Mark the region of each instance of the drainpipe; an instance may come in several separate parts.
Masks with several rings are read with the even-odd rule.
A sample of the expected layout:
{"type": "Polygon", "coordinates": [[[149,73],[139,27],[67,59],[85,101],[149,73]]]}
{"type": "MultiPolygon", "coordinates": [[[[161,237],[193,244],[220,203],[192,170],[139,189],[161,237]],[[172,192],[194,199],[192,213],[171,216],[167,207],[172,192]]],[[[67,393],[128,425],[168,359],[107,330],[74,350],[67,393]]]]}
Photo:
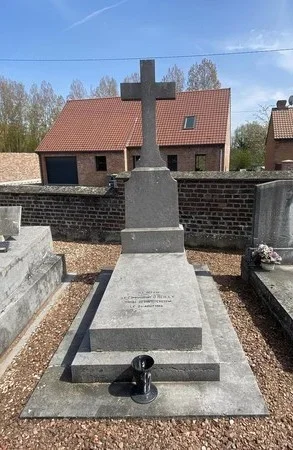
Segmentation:
{"type": "Polygon", "coordinates": [[[224,169],[223,153],[223,148],[220,148],[219,155],[219,163],[220,171],[223,171],[224,169]]]}

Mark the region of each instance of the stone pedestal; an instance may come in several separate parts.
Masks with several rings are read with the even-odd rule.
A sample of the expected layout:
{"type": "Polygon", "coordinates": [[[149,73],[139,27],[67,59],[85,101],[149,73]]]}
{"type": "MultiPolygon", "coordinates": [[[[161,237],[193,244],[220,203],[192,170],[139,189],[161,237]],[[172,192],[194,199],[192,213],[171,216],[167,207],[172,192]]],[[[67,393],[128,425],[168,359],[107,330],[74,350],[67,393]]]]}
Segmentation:
{"type": "Polygon", "coordinates": [[[122,253],[184,253],[184,232],[183,228],[179,223],[178,196],[177,191],[177,182],[172,178],[169,170],[165,167],[142,167],[133,170],[130,178],[126,184],[125,189],[125,229],[121,231],[122,253]]]}

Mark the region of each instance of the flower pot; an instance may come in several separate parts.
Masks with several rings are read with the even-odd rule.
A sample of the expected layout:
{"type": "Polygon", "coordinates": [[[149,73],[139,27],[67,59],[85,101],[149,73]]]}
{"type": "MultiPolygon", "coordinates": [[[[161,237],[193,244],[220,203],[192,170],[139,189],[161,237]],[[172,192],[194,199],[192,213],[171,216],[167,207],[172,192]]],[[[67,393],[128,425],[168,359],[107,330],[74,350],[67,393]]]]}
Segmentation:
{"type": "Polygon", "coordinates": [[[273,263],[269,263],[261,262],[260,265],[263,270],[268,271],[273,271],[275,267],[275,264],[273,263]]]}

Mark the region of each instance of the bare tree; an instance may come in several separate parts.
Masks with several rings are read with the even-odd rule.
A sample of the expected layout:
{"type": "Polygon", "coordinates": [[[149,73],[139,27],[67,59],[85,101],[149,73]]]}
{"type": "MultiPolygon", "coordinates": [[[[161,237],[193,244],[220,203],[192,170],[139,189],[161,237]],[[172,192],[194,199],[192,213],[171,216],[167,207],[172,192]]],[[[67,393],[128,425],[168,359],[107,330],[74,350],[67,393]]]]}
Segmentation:
{"type": "Polygon", "coordinates": [[[221,83],[218,79],[216,65],[210,60],[204,58],[200,64],[196,63],[191,66],[188,73],[188,80],[187,91],[196,90],[217,89],[221,87],[221,83]]]}
{"type": "Polygon", "coordinates": [[[104,76],[106,77],[102,77],[100,81],[98,86],[94,88],[91,88],[91,97],[99,97],[97,98],[106,97],[113,97],[118,96],[118,89],[116,80],[113,78],[108,77],[110,76],[104,76]]]}
{"type": "Polygon", "coordinates": [[[164,82],[172,82],[172,81],[176,83],[176,92],[180,92],[184,91],[185,85],[185,78],[183,70],[181,69],[175,64],[175,65],[169,68],[166,75],[162,78],[163,83],[164,82]]]}
{"type": "Polygon", "coordinates": [[[25,150],[26,120],[27,95],[23,84],[7,79],[0,77],[0,150],[8,152],[20,152],[25,150]]]}
{"type": "Polygon", "coordinates": [[[53,124],[64,105],[64,101],[63,97],[56,94],[53,89],[50,83],[43,81],[39,87],[35,84],[32,85],[29,93],[28,102],[28,109],[27,116],[28,130],[27,143],[28,151],[33,151],[48,130],[53,124]]]}
{"type": "Polygon", "coordinates": [[[78,79],[74,79],[71,84],[70,87],[69,95],[67,97],[68,100],[79,99],[83,99],[87,97],[87,91],[82,82],[78,79]]]}
{"type": "Polygon", "coordinates": [[[123,81],[123,82],[128,83],[134,82],[139,83],[140,81],[140,74],[136,72],[135,72],[130,75],[125,77],[123,81]]]}
{"type": "Polygon", "coordinates": [[[271,110],[274,105],[258,105],[258,111],[255,115],[256,120],[260,122],[265,126],[268,126],[271,114],[271,110]]]}

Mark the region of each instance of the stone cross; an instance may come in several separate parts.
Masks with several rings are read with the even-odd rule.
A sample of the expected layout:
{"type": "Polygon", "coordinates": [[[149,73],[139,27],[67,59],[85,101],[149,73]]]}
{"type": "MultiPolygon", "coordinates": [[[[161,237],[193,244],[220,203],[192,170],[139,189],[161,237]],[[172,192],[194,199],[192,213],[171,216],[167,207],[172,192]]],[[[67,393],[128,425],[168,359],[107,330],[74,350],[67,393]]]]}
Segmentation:
{"type": "Polygon", "coordinates": [[[165,166],[165,162],[162,159],[159,152],[159,148],[156,142],[156,100],[161,99],[175,99],[175,82],[155,82],[155,60],[140,60],[140,71],[141,83],[121,83],[121,100],[132,100],[141,101],[142,119],[142,129],[143,143],[141,151],[141,156],[137,166],[144,167],[160,167],[165,166]]]}

